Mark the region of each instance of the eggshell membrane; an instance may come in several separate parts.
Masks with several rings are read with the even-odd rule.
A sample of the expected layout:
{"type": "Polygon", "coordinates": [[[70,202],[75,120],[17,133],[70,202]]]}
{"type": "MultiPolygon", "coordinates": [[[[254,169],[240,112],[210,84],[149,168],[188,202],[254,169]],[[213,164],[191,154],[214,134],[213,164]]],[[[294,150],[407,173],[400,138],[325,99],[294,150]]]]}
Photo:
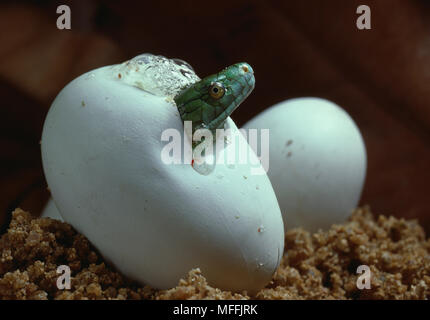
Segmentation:
{"type": "MultiPolygon", "coordinates": [[[[344,222],[358,204],[366,175],[366,151],[364,141],[358,128],[350,116],[341,108],[330,101],[318,98],[298,98],[279,103],[269,108],[245,124],[244,128],[270,129],[270,136],[269,168],[268,174],[278,199],[283,216],[285,228],[302,227],[313,232],[319,229],[328,229],[332,224],[344,222]]],[[[255,150],[258,155],[260,150],[255,150]]]]}
{"type": "MultiPolygon", "coordinates": [[[[161,150],[167,143],[160,140],[162,131],[171,127],[183,133],[183,125],[176,107],[169,99],[152,95],[142,90],[126,84],[112,76],[110,67],[103,67],[81,76],[66,86],[55,99],[46,118],[42,138],[42,156],[45,175],[54,200],[62,217],[90,240],[108,260],[127,276],[160,289],[172,288],[192,268],[199,267],[212,285],[229,290],[254,292],[266,285],[278,266],[283,252],[284,234],[282,218],[277,200],[267,175],[250,175],[250,164],[225,165],[217,164],[214,171],[207,176],[197,173],[190,164],[166,165],[161,160],[161,150]]],[[[230,118],[226,121],[231,128],[238,129],[230,118]]],[[[256,157],[248,145],[251,157],[256,157]]]]}

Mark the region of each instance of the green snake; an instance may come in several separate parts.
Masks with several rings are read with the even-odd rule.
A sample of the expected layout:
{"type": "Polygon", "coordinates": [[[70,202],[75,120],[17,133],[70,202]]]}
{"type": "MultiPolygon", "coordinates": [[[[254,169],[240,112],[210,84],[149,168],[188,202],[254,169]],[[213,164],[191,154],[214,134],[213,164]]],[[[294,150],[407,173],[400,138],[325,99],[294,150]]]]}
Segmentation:
{"type": "Polygon", "coordinates": [[[183,122],[188,121],[192,121],[192,133],[199,129],[206,129],[211,130],[214,134],[216,129],[223,129],[225,121],[232,113],[249,95],[254,88],[255,84],[254,72],[249,64],[243,62],[232,65],[217,73],[206,77],[182,90],[174,99],[183,122]]]}

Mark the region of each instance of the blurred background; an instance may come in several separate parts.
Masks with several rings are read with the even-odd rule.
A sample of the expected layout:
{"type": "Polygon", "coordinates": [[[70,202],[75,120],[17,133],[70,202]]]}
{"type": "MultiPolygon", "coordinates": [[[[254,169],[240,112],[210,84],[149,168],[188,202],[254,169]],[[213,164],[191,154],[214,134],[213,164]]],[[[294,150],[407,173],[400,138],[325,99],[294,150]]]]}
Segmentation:
{"type": "Polygon", "coordinates": [[[0,5],[0,224],[5,231],[11,211],[18,206],[39,215],[49,197],[41,165],[39,142],[44,119],[51,103],[62,87],[78,75],[100,66],[118,63],[145,52],[183,59],[191,64],[200,76],[208,75],[236,62],[247,61],[255,70],[256,88],[243,106],[232,117],[239,126],[263,110],[280,101],[294,97],[315,96],[326,98],[340,105],[354,118],[364,137],[368,154],[368,169],[361,204],[369,204],[374,213],[409,218],[417,218],[430,234],[429,170],[430,156],[430,3],[425,0],[325,0],[255,1],[251,0],[203,2],[179,1],[110,1],[98,0],[76,1],[3,1],[0,5]],[[57,5],[70,5],[72,30],[57,30],[57,5]],[[363,3],[371,8],[371,30],[357,30],[357,7],[363,3]]]}

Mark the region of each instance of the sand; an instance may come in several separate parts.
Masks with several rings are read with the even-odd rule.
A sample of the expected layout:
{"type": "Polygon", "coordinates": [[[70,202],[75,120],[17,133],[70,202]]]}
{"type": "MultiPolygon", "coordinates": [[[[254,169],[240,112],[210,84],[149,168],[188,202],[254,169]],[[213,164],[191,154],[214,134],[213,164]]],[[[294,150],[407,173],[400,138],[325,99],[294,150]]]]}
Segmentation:
{"type": "Polygon", "coordinates": [[[286,232],[285,245],[286,249],[280,266],[269,284],[254,296],[249,296],[246,292],[236,293],[227,292],[210,286],[199,269],[190,270],[186,278],[180,280],[177,287],[167,290],[156,290],[129,280],[109,266],[84,236],[78,233],[68,224],[47,218],[36,219],[21,209],[15,209],[8,231],[0,237],[0,299],[211,299],[430,299],[430,239],[426,239],[423,230],[417,222],[381,216],[375,219],[368,208],[359,208],[344,224],[332,226],[330,230],[311,234],[301,229],[294,229],[286,232]],[[58,275],[55,269],[64,264],[70,266],[72,273],[71,290],[59,290],[56,285],[58,275]],[[358,265],[368,265],[372,273],[370,289],[358,289],[356,283],[359,276],[356,272],[358,265]]]}

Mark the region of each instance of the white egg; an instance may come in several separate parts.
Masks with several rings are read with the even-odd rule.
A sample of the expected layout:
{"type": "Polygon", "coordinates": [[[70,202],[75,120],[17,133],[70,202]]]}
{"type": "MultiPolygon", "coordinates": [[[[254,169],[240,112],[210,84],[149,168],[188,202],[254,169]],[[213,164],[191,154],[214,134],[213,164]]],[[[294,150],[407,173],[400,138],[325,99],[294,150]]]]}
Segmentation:
{"type": "Polygon", "coordinates": [[[63,221],[63,220],[54,202],[51,197],[46,204],[42,211],[41,218],[49,218],[61,221],[63,221]]]}
{"type": "MultiPolygon", "coordinates": [[[[276,197],[267,175],[254,175],[250,174],[251,164],[217,164],[209,175],[201,175],[189,164],[165,164],[161,159],[161,153],[167,142],[160,140],[164,129],[184,130],[178,111],[171,99],[151,94],[127,82],[124,75],[119,76],[113,67],[103,67],[81,76],[70,83],[59,93],[52,105],[45,121],[42,138],[42,156],[45,175],[55,203],[63,219],[85,235],[107,259],[126,275],[143,283],[162,289],[173,287],[192,268],[199,267],[212,285],[229,290],[254,292],[266,285],[277,268],[283,253],[284,233],[282,217],[276,197]]],[[[239,132],[229,117],[226,122],[230,128],[239,132]]],[[[250,147],[246,144],[251,157],[257,158],[250,147]]],[[[184,144],[190,149],[190,143],[186,138],[184,144]]],[[[230,144],[223,152],[234,146],[230,144]]]]}
{"type": "Polygon", "coordinates": [[[366,172],[366,152],[363,139],[358,128],[352,119],[342,108],[327,100],[316,98],[298,98],[279,103],[266,110],[248,122],[244,127],[248,128],[269,129],[270,145],[268,174],[278,199],[284,219],[284,228],[302,227],[310,231],[315,231],[319,229],[328,229],[332,224],[343,222],[358,204],[362,190],[366,172]]]}

